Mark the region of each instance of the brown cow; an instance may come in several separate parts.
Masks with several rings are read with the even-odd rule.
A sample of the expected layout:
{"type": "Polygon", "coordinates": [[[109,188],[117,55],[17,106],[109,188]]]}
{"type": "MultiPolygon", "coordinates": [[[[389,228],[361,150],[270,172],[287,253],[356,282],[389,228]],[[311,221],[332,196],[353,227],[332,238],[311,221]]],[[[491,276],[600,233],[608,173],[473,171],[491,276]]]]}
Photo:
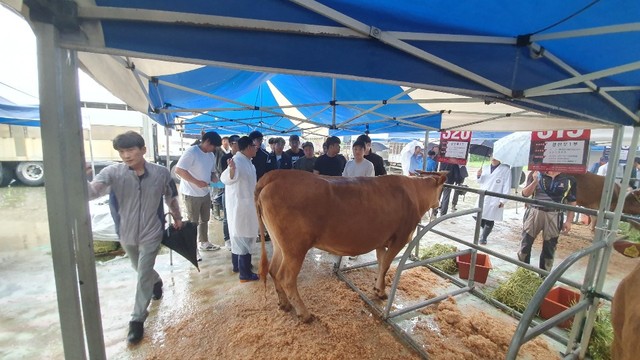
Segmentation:
{"type": "MultiPolygon", "coordinates": [[[[583,174],[570,174],[576,179],[577,187],[577,205],[597,210],[599,208],[605,177],[591,173],[587,173],[583,174]]],[[[636,215],[640,214],[640,189],[631,192],[625,197],[622,212],[626,214],[636,215]]],[[[615,184],[613,197],[610,209],[612,212],[616,206],[620,188],[618,184],[615,184]]]]}
{"type": "MultiPolygon", "coordinates": [[[[612,324],[614,332],[614,337],[612,347],[612,358],[615,360],[628,360],[637,359],[640,353],[640,343],[639,339],[640,333],[640,263],[636,268],[622,280],[618,286],[615,293],[612,304],[612,324]]],[[[636,257],[640,256],[640,244],[626,241],[615,241],[614,248],[624,255],[630,257],[636,257]]]]}
{"type": "MultiPolygon", "coordinates": [[[[577,205],[592,209],[598,210],[599,208],[605,177],[591,173],[583,174],[570,174],[576,179],[577,189],[577,205]]],[[[631,215],[640,215],[640,189],[627,193],[623,207],[622,212],[631,215]]],[[[611,211],[615,210],[620,190],[620,186],[615,183],[613,197],[610,208],[611,211]]],[[[640,229],[640,224],[631,222],[634,227],[640,229]]],[[[593,231],[595,224],[594,219],[592,219],[591,228],[593,231]]]]}
{"type": "MultiPolygon", "coordinates": [[[[288,311],[293,307],[303,322],[308,322],[313,319],[299,295],[297,288],[297,278],[306,254],[313,247],[341,256],[355,256],[375,249],[379,266],[376,284],[374,290],[379,298],[385,299],[385,276],[393,259],[410,240],[411,235],[425,213],[439,205],[439,198],[447,173],[430,173],[422,177],[410,177],[395,175],[349,178],[320,176],[301,171],[270,171],[261,178],[256,187],[255,198],[257,210],[273,241],[273,257],[268,271],[273,279],[278,296],[280,309],[288,311]]],[[[268,264],[264,242],[264,230],[261,224],[262,249],[261,276],[265,283],[268,264]]]]}

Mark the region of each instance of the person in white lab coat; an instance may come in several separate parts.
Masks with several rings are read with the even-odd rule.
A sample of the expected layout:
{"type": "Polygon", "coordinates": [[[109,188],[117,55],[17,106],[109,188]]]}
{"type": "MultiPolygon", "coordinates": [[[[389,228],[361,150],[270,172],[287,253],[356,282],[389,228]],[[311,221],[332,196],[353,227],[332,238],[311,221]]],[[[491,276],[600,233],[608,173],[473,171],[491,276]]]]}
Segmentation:
{"type": "Polygon", "coordinates": [[[221,176],[221,180],[225,185],[225,199],[226,213],[231,240],[232,262],[234,272],[239,272],[240,282],[254,281],[259,279],[259,276],[251,271],[251,249],[256,240],[258,231],[258,221],[254,198],[254,193],[256,185],[256,169],[250,160],[256,155],[258,148],[249,137],[245,136],[238,140],[239,151],[228,161],[228,166],[221,176]]]}
{"type": "MultiPolygon", "coordinates": [[[[511,171],[509,165],[503,164],[497,159],[492,158],[490,164],[484,166],[478,170],[477,175],[479,185],[482,190],[505,194],[509,193],[511,186],[511,171]]],[[[480,244],[487,244],[487,239],[493,228],[495,221],[502,221],[504,206],[507,199],[485,196],[481,224],[482,228],[480,244]]]]}

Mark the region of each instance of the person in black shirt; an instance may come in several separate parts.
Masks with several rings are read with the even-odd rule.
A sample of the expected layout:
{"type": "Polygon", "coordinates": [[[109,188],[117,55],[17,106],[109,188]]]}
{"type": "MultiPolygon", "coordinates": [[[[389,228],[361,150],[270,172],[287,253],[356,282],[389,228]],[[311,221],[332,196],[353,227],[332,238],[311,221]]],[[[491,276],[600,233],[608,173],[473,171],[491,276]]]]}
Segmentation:
{"type": "Polygon", "coordinates": [[[364,134],[359,136],[356,141],[363,141],[365,144],[365,153],[364,158],[369,161],[374,165],[375,176],[386,175],[387,173],[384,165],[384,161],[382,157],[374,153],[371,147],[371,143],[372,143],[371,139],[368,135],[364,134]]]}
{"type": "MultiPolygon", "coordinates": [[[[221,167],[220,175],[228,166],[228,160],[232,158],[239,150],[238,143],[240,136],[236,135],[229,136],[230,151],[222,156],[220,163],[220,169],[221,167]]],[[[230,236],[228,227],[228,223],[225,210],[223,220],[223,236],[225,243],[224,248],[231,252],[231,247],[230,236]]],[[[224,207],[225,201],[224,188],[221,189],[222,209],[226,210],[224,207]]],[[[237,258],[234,264],[234,270],[237,270],[237,258]]]]}
{"type": "MultiPolygon", "coordinates": [[[[440,163],[440,171],[448,171],[447,177],[446,184],[457,185],[461,185],[464,181],[464,177],[463,177],[460,169],[460,165],[456,164],[444,163],[440,163]]],[[[440,211],[441,215],[445,215],[448,213],[448,209],[451,196],[452,189],[447,187],[443,187],[441,195],[439,211],[440,211]]]]}
{"type": "Polygon", "coordinates": [[[273,170],[280,169],[292,169],[292,162],[290,157],[283,151],[285,143],[284,139],[280,137],[275,139],[274,146],[274,152],[270,153],[267,161],[267,165],[266,172],[273,170]]]}
{"type": "Polygon", "coordinates": [[[256,170],[257,181],[266,173],[267,169],[267,161],[269,154],[262,148],[263,134],[258,131],[252,131],[249,135],[249,137],[258,148],[256,155],[252,160],[253,163],[256,170]]]}
{"type": "Polygon", "coordinates": [[[295,164],[297,160],[305,156],[303,149],[300,149],[300,140],[298,135],[291,135],[289,138],[289,143],[290,149],[289,149],[285,152],[291,159],[291,164],[295,164]]]}
{"type": "Polygon", "coordinates": [[[316,174],[332,176],[342,176],[342,173],[346,164],[346,160],[343,156],[339,154],[341,140],[335,136],[331,136],[326,140],[327,149],[327,153],[319,157],[314,164],[314,173],[316,174]]]}
{"type": "MultiPolygon", "coordinates": [[[[562,210],[538,205],[531,205],[526,209],[523,220],[523,233],[518,256],[519,260],[526,263],[530,263],[531,250],[534,240],[541,231],[543,235],[543,244],[539,262],[539,267],[550,272],[554,262],[556,248],[561,231],[567,234],[571,229],[573,211],[568,211],[566,221],[562,210]]],[[[577,189],[575,178],[558,172],[549,171],[542,173],[537,171],[528,175],[527,185],[522,191],[523,196],[528,197],[533,195],[533,199],[576,205],[577,189]]]]}

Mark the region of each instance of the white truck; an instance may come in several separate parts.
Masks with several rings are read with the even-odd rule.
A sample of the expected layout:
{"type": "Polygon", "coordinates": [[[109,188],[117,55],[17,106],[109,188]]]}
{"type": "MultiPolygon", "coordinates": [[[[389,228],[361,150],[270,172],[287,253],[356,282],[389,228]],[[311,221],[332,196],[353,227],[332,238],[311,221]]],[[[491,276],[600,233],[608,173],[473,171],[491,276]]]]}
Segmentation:
{"type": "MultiPolygon", "coordinates": [[[[147,145],[147,159],[161,164],[166,164],[166,137],[163,130],[157,131],[157,127],[147,116],[135,111],[119,110],[113,110],[113,103],[110,109],[104,109],[104,104],[100,104],[101,108],[82,107],[84,148],[86,161],[94,166],[94,173],[98,173],[102,168],[116,161],[121,161],[117,151],[112,148],[112,140],[116,135],[131,130],[142,134],[147,145]]],[[[29,186],[39,186],[44,184],[45,176],[45,171],[42,160],[42,145],[40,127],[0,124],[0,187],[7,186],[15,180],[29,186]]],[[[169,142],[170,155],[169,159],[171,165],[175,165],[183,151],[183,147],[189,146],[194,139],[181,139],[180,135],[173,130],[169,142]]]]}

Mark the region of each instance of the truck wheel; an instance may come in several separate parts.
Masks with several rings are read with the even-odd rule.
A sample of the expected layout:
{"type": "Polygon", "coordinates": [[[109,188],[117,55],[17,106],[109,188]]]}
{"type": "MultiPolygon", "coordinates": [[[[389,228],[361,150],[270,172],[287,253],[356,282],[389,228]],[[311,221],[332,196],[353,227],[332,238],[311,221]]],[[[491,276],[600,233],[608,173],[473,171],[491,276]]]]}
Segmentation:
{"type": "Polygon", "coordinates": [[[28,186],[39,186],[44,184],[44,173],[43,166],[42,162],[22,162],[17,165],[16,170],[16,177],[24,184],[28,186]]]}
{"type": "Polygon", "coordinates": [[[14,174],[11,168],[4,166],[0,163],[0,187],[4,187],[9,185],[13,180],[14,178],[14,174]]]}

